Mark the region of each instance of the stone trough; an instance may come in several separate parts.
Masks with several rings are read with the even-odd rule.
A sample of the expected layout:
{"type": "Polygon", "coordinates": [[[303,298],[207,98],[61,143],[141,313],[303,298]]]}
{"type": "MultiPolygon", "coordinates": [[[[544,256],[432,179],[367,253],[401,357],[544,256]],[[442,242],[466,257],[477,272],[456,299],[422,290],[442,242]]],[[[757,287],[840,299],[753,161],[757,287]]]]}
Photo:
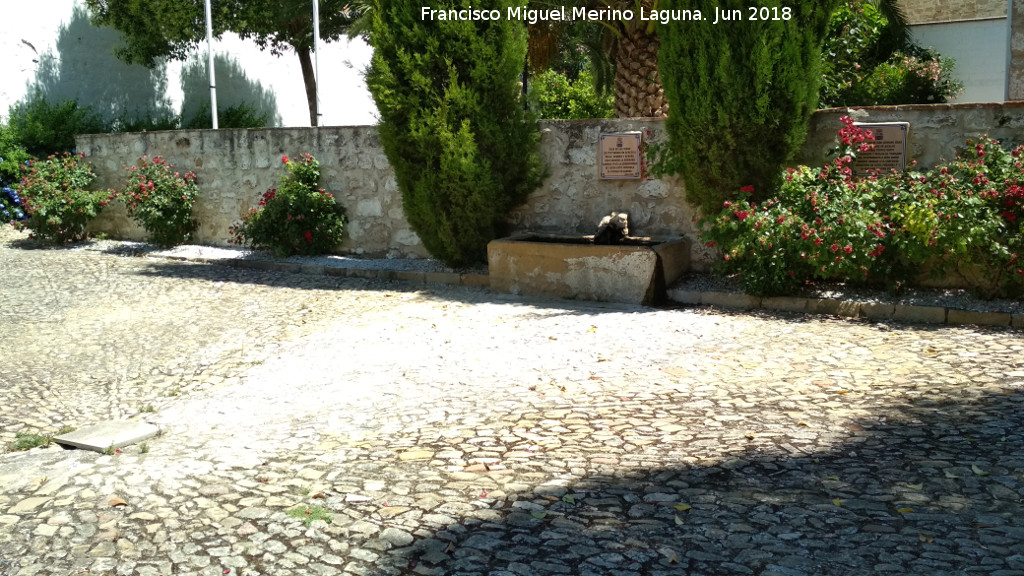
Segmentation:
{"type": "Polygon", "coordinates": [[[491,289],[499,292],[548,296],[574,299],[643,304],[656,304],[665,300],[666,288],[688,270],[690,262],[690,241],[681,237],[659,238],[627,238],[618,245],[593,245],[593,236],[567,236],[530,233],[492,241],[488,245],[488,264],[491,289]]]}

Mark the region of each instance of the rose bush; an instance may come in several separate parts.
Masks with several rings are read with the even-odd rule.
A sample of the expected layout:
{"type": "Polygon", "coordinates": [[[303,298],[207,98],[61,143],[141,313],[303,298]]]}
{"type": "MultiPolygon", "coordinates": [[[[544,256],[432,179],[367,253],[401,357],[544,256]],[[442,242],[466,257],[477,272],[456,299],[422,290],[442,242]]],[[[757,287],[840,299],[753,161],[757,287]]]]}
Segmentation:
{"type": "Polygon", "coordinates": [[[150,159],[147,155],[138,159],[137,166],[128,166],[129,177],[126,185],[120,196],[126,205],[130,216],[142,225],[149,235],[151,241],[162,246],[171,246],[184,243],[190,239],[199,224],[192,217],[192,210],[198,194],[197,177],[193,172],[179,173],[160,156],[150,159]]]}
{"type": "Polygon", "coordinates": [[[1024,286],[1024,266],[1017,255],[1024,253],[1024,173],[1020,157],[1024,146],[1009,151],[987,137],[971,142],[954,162],[926,171],[858,176],[852,168],[857,153],[871,148],[871,133],[857,128],[849,118],[843,118],[844,126],[840,133],[841,149],[837,158],[819,170],[804,166],[787,170],[777,194],[758,204],[750,201],[751,188],[744,188],[717,213],[702,220],[702,240],[721,249],[722,257],[716,268],[721,274],[736,274],[747,292],[759,295],[784,294],[812,280],[855,282],[897,288],[919,279],[924,272],[939,276],[955,275],[986,297],[1019,294],[1024,286]]]}
{"type": "Polygon", "coordinates": [[[232,243],[270,251],[276,256],[305,255],[328,253],[341,243],[346,217],[344,208],[337,203],[332,195],[319,187],[319,163],[311,154],[301,154],[296,161],[285,155],[282,159],[286,172],[281,178],[278,187],[265,192],[256,207],[242,219],[241,223],[230,228],[232,243]]]}
{"type": "Polygon", "coordinates": [[[84,160],[84,154],[66,153],[60,156],[51,156],[44,160],[32,160],[25,166],[21,186],[21,200],[28,218],[21,224],[32,230],[32,235],[50,243],[60,243],[85,239],[87,235],[86,226],[110,200],[110,193],[106,191],[93,191],[87,190],[95,178],[91,168],[84,160]]]}

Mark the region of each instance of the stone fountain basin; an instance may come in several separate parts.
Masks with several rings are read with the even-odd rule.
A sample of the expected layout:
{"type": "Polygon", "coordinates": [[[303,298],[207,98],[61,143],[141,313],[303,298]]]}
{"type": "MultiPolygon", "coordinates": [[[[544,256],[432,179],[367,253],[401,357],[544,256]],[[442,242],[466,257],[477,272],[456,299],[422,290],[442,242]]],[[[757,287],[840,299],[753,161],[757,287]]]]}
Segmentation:
{"type": "Polygon", "coordinates": [[[684,237],[654,238],[628,238],[620,245],[594,245],[592,236],[574,236],[528,233],[492,241],[488,245],[488,264],[491,289],[498,292],[546,296],[575,299],[640,304],[658,304],[666,299],[666,288],[690,268],[690,242],[684,237]]]}

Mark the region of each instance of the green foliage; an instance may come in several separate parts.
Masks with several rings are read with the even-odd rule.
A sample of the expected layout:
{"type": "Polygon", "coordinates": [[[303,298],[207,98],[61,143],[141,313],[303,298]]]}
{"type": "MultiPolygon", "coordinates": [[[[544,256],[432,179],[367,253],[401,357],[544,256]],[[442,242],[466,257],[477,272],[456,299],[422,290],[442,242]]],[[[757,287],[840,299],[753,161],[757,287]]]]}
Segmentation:
{"type": "Polygon", "coordinates": [[[21,167],[32,157],[19,142],[15,131],[4,124],[0,122],[0,185],[14,184],[21,179],[21,167]]]}
{"type": "MultiPolygon", "coordinates": [[[[370,41],[375,50],[366,81],[380,113],[379,133],[384,150],[395,172],[407,219],[430,253],[450,266],[465,266],[486,259],[486,243],[503,232],[505,214],[539,184],[543,172],[536,145],[540,137],[533,119],[523,111],[519,83],[526,52],[526,33],[521,23],[501,19],[494,21],[420,20],[420,3],[411,0],[382,0],[372,13],[373,25],[370,41]]],[[[473,9],[498,9],[504,14],[510,3],[505,0],[474,2],[473,9]]],[[[438,9],[468,9],[470,0],[447,0],[433,6],[438,9]]]]}
{"type": "Polygon", "coordinates": [[[75,150],[75,136],[81,134],[102,133],[107,131],[107,127],[101,118],[89,107],[81,106],[74,100],[67,100],[57,103],[50,103],[43,94],[37,92],[23,102],[16,103],[9,110],[8,129],[12,134],[11,138],[33,156],[41,157],[75,150]]]}
{"type": "Polygon", "coordinates": [[[135,166],[128,167],[129,177],[121,196],[127,207],[129,216],[142,225],[149,235],[151,241],[161,246],[173,246],[188,241],[199,224],[192,217],[192,209],[198,194],[196,175],[192,172],[180,174],[160,156],[151,159],[143,155],[135,166]]]}
{"type": "Polygon", "coordinates": [[[285,512],[289,517],[303,520],[307,527],[317,520],[322,520],[329,524],[332,520],[332,514],[329,509],[322,506],[298,506],[285,512]]]}
{"type": "Polygon", "coordinates": [[[95,178],[90,166],[85,162],[83,154],[74,155],[66,153],[59,157],[51,156],[41,161],[31,161],[23,178],[21,190],[23,204],[29,217],[24,224],[31,230],[34,236],[51,243],[62,243],[87,238],[86,226],[110,200],[108,191],[86,191],[95,178]]]}
{"type": "Polygon", "coordinates": [[[917,280],[921,271],[928,270],[938,276],[958,275],[983,296],[1018,295],[1024,290],[1024,266],[1018,256],[1024,253],[1024,167],[1020,159],[1024,146],[1008,151],[989,138],[968,142],[968,148],[953,162],[928,171],[859,176],[850,168],[858,150],[872,145],[870,134],[852,125],[852,120],[844,119],[847,125],[840,131],[846,145],[840,156],[818,171],[807,167],[789,170],[775,197],[756,203],[743,191],[724,202],[720,211],[702,222],[706,230],[701,238],[711,246],[719,246],[724,256],[717,269],[723,274],[738,274],[746,292],[759,295],[785,294],[809,281],[816,279],[898,287],[917,280]]]}
{"type": "Polygon", "coordinates": [[[919,56],[907,56],[899,52],[889,60],[878,65],[869,74],[853,84],[845,94],[845,105],[886,105],[942,103],[962,92],[963,83],[952,78],[952,71],[955,65],[951,58],[941,58],[930,51],[922,51],[919,56]]]}
{"type": "Polygon", "coordinates": [[[614,96],[610,93],[601,95],[596,91],[593,77],[588,70],[581,71],[573,81],[564,74],[551,69],[532,76],[529,86],[529,102],[541,118],[568,119],[608,118],[614,117],[614,96]]]}
{"type": "Polygon", "coordinates": [[[940,103],[956,96],[962,89],[962,83],[952,78],[953,61],[916,45],[897,31],[904,26],[870,2],[857,0],[840,5],[833,13],[823,50],[822,83],[820,93],[821,105],[825,107],[869,105],[940,103]]]}
{"type": "Polygon", "coordinates": [[[109,123],[105,132],[122,133],[176,130],[181,128],[181,118],[176,114],[172,114],[137,116],[131,116],[123,114],[109,123]]]}
{"type": "MultiPolygon", "coordinates": [[[[262,128],[268,125],[270,118],[270,114],[263,112],[252,106],[244,103],[224,108],[218,107],[218,129],[247,128],[262,128]]],[[[190,119],[184,122],[184,127],[188,129],[212,129],[212,123],[210,107],[208,102],[204,102],[190,119]]]]}
{"type": "MultiPolygon", "coordinates": [[[[688,201],[706,213],[719,210],[722,202],[742,186],[752,185],[758,195],[775,188],[782,166],[791,159],[805,138],[810,114],[816,109],[820,79],[820,50],[832,5],[830,1],[810,0],[787,2],[773,1],[759,3],[765,8],[777,10],[781,18],[789,9],[790,19],[748,21],[686,27],[685,33],[658,33],[661,40],[659,69],[671,112],[665,124],[669,137],[667,170],[683,173],[688,201]]],[[[706,14],[713,14],[715,6],[747,14],[749,2],[742,0],[684,2],[680,0],[668,0],[664,9],[699,8],[706,14]]]]}
{"type": "Polygon", "coordinates": [[[249,245],[256,249],[270,250],[274,255],[281,257],[297,254],[307,255],[327,253],[341,244],[344,224],[346,220],[344,208],[335,201],[333,195],[319,188],[319,164],[314,157],[308,154],[302,154],[297,161],[282,157],[287,172],[281,179],[278,188],[267,191],[253,210],[244,217],[240,224],[231,228],[232,242],[239,245],[249,245]]]}
{"type": "Polygon", "coordinates": [[[14,441],[8,445],[8,451],[12,452],[19,451],[25,451],[42,446],[49,446],[53,440],[53,435],[23,432],[16,432],[14,441]]]}

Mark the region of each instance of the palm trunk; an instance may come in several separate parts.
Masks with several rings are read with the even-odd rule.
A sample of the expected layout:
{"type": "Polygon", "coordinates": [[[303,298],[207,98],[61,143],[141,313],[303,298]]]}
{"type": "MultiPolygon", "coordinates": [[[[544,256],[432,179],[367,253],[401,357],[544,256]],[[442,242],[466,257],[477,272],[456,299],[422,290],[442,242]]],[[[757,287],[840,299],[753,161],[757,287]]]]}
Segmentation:
{"type": "Polygon", "coordinates": [[[310,52],[309,48],[296,48],[300,63],[306,94],[310,116],[311,126],[318,126],[318,117],[316,80],[310,52]]]}
{"type": "Polygon", "coordinates": [[[660,42],[656,35],[647,33],[641,26],[629,31],[619,39],[615,53],[616,65],[615,92],[615,106],[616,116],[620,118],[641,117],[666,117],[668,113],[668,103],[665,98],[657,67],[660,42]]]}

